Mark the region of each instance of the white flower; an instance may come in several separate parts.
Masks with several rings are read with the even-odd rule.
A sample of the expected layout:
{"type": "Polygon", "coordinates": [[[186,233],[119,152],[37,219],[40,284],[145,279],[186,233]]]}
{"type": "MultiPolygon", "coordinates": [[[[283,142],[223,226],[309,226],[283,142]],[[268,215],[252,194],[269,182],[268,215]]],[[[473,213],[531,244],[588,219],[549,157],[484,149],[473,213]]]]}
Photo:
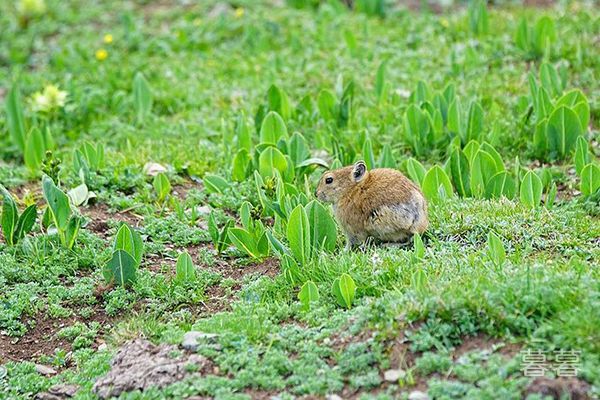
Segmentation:
{"type": "Polygon", "coordinates": [[[55,85],[47,85],[42,92],[37,92],[32,95],[29,100],[33,111],[40,112],[50,112],[64,107],[68,95],[66,91],[62,91],[55,85]]]}

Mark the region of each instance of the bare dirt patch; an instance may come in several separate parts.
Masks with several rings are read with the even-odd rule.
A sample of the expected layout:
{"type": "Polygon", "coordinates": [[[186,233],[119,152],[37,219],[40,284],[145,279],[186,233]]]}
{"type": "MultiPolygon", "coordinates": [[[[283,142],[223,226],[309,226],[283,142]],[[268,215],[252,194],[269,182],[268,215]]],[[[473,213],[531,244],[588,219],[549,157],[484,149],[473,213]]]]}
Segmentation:
{"type": "Polygon", "coordinates": [[[111,362],[111,369],[105,377],[101,378],[94,384],[93,392],[103,399],[118,396],[122,393],[137,390],[142,391],[151,387],[162,388],[190,376],[199,375],[212,372],[213,366],[212,362],[201,355],[181,352],[177,346],[164,344],[155,345],[148,341],[139,339],[124,344],[111,362]]]}
{"type": "Polygon", "coordinates": [[[567,398],[573,400],[586,400],[592,398],[589,394],[590,389],[590,385],[586,382],[580,379],[574,378],[565,378],[563,377],[552,379],[545,377],[539,377],[532,381],[525,390],[525,395],[534,394],[541,394],[545,398],[548,396],[553,399],[560,400],[558,399],[567,398]]]}
{"type": "Polygon", "coordinates": [[[128,211],[113,213],[109,211],[108,206],[102,203],[98,203],[91,206],[81,208],[81,212],[87,217],[91,219],[85,228],[106,240],[108,236],[110,228],[108,221],[110,220],[114,220],[126,223],[133,227],[139,227],[142,221],[142,217],[137,216],[128,211]]]}
{"type": "Polygon", "coordinates": [[[498,353],[507,358],[512,358],[521,351],[521,346],[519,344],[511,343],[506,343],[499,339],[489,337],[481,333],[477,334],[478,335],[465,337],[460,345],[456,347],[453,353],[453,359],[456,360],[465,354],[473,351],[482,350],[498,353]]]}
{"type": "MultiPolygon", "coordinates": [[[[71,352],[71,344],[68,340],[58,337],[57,334],[61,329],[72,325],[77,322],[98,322],[100,325],[99,337],[110,329],[113,319],[107,315],[102,307],[96,305],[93,315],[89,318],[83,318],[79,316],[74,316],[66,318],[58,318],[54,319],[43,315],[38,315],[35,321],[35,326],[20,338],[16,338],[8,336],[0,335],[0,361],[8,360],[17,361],[33,361],[44,355],[53,355],[56,349],[61,349],[67,352],[71,352]]],[[[95,343],[93,347],[97,347],[100,343],[95,343]]]]}

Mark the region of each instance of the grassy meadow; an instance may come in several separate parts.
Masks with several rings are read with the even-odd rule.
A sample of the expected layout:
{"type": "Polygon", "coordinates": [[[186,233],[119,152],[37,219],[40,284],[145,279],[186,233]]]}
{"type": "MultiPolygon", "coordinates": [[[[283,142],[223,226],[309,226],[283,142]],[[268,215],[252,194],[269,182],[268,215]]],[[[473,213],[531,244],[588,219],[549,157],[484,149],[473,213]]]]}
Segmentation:
{"type": "MultiPolygon", "coordinates": [[[[165,399],[561,399],[597,399],[600,394],[600,10],[594,1],[562,1],[550,4],[472,1],[446,4],[384,0],[202,0],[19,0],[0,2],[0,226],[0,399],[165,399]],[[429,203],[430,228],[406,247],[367,246],[350,252],[329,207],[313,195],[322,172],[364,160],[369,168],[397,168],[419,185],[429,203]],[[179,362],[177,372],[163,372],[164,384],[132,383],[121,391],[101,390],[101,379],[111,372],[113,357],[132,340],[142,340],[179,362]],[[185,343],[190,331],[202,333],[191,351],[185,343]]],[[[143,353],[136,368],[150,364],[143,353]]]]}

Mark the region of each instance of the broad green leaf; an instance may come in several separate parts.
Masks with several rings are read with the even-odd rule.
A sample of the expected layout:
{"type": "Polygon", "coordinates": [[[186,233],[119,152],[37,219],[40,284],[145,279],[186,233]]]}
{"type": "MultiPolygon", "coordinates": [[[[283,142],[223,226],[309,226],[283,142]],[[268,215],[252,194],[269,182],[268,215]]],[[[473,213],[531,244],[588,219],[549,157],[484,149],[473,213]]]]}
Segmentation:
{"type": "Polygon", "coordinates": [[[6,121],[9,133],[15,145],[19,148],[22,153],[25,149],[26,133],[25,124],[23,116],[22,107],[20,96],[20,92],[17,84],[14,84],[8,93],[5,101],[6,121]]]}
{"type": "Polygon", "coordinates": [[[480,149],[473,159],[471,167],[471,188],[473,196],[477,197],[481,197],[484,195],[486,186],[491,177],[495,175],[498,171],[496,169],[496,164],[494,159],[490,154],[485,151],[480,149]]]}
{"type": "Polygon", "coordinates": [[[483,110],[481,106],[478,102],[471,102],[469,109],[467,122],[466,135],[463,140],[463,143],[467,143],[472,140],[479,140],[483,133],[483,110]]]}
{"type": "Polygon", "coordinates": [[[550,94],[555,98],[561,95],[563,90],[561,81],[559,76],[555,68],[551,65],[547,63],[543,63],[540,67],[540,79],[542,87],[550,94]]]}
{"type": "Polygon", "coordinates": [[[491,155],[494,160],[495,164],[496,171],[501,172],[499,171],[504,171],[505,169],[504,163],[501,156],[495,148],[490,144],[486,142],[483,142],[480,147],[480,149],[485,151],[491,155]]]}
{"type": "Polygon", "coordinates": [[[125,223],[123,223],[117,232],[115,239],[113,250],[123,250],[133,257],[136,262],[136,266],[139,266],[141,262],[143,254],[143,242],[140,234],[125,223]]]}
{"type": "Polygon", "coordinates": [[[236,135],[237,139],[237,145],[240,150],[244,149],[249,153],[252,149],[252,135],[248,126],[244,113],[242,112],[238,117],[236,121],[235,130],[236,135]]]}
{"type": "Polygon", "coordinates": [[[270,146],[265,149],[260,153],[259,160],[259,170],[260,174],[263,178],[275,176],[275,170],[279,171],[279,173],[284,174],[288,167],[288,163],[284,155],[277,148],[270,146]]]}
{"type": "Polygon", "coordinates": [[[426,274],[422,268],[417,268],[413,273],[411,277],[411,285],[415,290],[416,292],[420,293],[424,293],[428,285],[428,279],[426,274]]]}
{"type": "Polygon", "coordinates": [[[68,196],[55,185],[51,178],[46,175],[44,175],[42,179],[42,188],[44,197],[52,213],[53,221],[59,231],[66,231],[71,215],[71,211],[68,196]]]}
{"type": "Polygon", "coordinates": [[[557,190],[558,192],[557,186],[555,182],[553,182],[549,190],[548,191],[545,202],[545,205],[547,209],[552,209],[555,201],[556,200],[557,190]]]}
{"type": "Polygon", "coordinates": [[[464,147],[463,151],[465,155],[469,161],[469,164],[472,164],[474,158],[476,154],[477,154],[481,147],[480,143],[478,141],[472,140],[464,147]]]}
{"type": "Polygon", "coordinates": [[[287,139],[288,133],[286,125],[284,121],[280,115],[276,112],[270,111],[266,116],[262,122],[260,133],[260,139],[261,143],[268,143],[276,145],[280,138],[287,139]]]}
{"type": "Polygon", "coordinates": [[[329,252],[333,252],[335,250],[337,234],[337,227],[334,219],[323,205],[317,201],[313,200],[305,206],[310,228],[310,239],[312,246],[316,249],[322,249],[329,252]]]}
{"type": "Polygon", "coordinates": [[[368,171],[376,167],[374,154],[371,139],[367,138],[364,143],[362,148],[363,158],[367,167],[368,171]]]}
{"type": "Polygon", "coordinates": [[[536,208],[540,203],[543,191],[543,187],[541,179],[532,171],[528,171],[525,175],[521,183],[520,188],[520,199],[523,204],[530,208],[536,208]]]}
{"type": "Polygon", "coordinates": [[[406,166],[408,174],[411,180],[420,187],[422,186],[422,183],[426,173],[424,166],[417,160],[413,158],[409,158],[407,162],[406,166]]]}
{"type": "Polygon", "coordinates": [[[82,205],[88,200],[90,193],[86,184],[84,183],[72,189],[67,192],[67,194],[71,201],[73,205],[78,206],[82,205]]]}
{"type": "Polygon", "coordinates": [[[249,176],[251,172],[250,166],[252,160],[248,152],[245,148],[239,150],[234,158],[232,168],[232,179],[237,182],[241,182],[245,180],[249,176]]]}
{"type": "Polygon", "coordinates": [[[137,267],[136,262],[130,254],[123,250],[118,250],[114,252],[112,257],[103,270],[103,274],[107,282],[116,284],[123,287],[127,287],[136,281],[136,272],[137,267]]]}
{"type": "Polygon", "coordinates": [[[501,239],[491,230],[488,234],[487,244],[488,248],[488,255],[491,260],[496,266],[500,267],[504,262],[506,258],[506,254],[504,246],[501,239]]]}
{"type": "Polygon", "coordinates": [[[422,190],[426,198],[431,201],[435,201],[446,198],[452,197],[453,192],[450,180],[444,171],[440,166],[436,165],[429,170],[423,179],[422,190]]]}
{"type": "Polygon", "coordinates": [[[307,281],[302,287],[298,294],[298,298],[302,305],[303,310],[309,310],[311,303],[314,303],[318,301],[320,296],[319,295],[317,286],[311,281],[307,281]]]}
{"type": "Polygon", "coordinates": [[[339,305],[348,309],[350,309],[352,305],[355,296],[356,290],[356,286],[354,281],[350,275],[343,273],[340,277],[335,279],[332,287],[332,291],[339,305]]]}
{"type": "Polygon", "coordinates": [[[515,197],[517,188],[516,186],[515,179],[509,175],[506,171],[501,171],[490,178],[486,185],[485,193],[487,198],[499,198],[503,196],[509,199],[513,199],[515,197]]]}
{"type": "Polygon", "coordinates": [[[30,232],[34,224],[37,217],[37,208],[35,204],[33,204],[26,208],[19,218],[16,226],[14,232],[14,240],[15,242],[23,238],[26,234],[30,232]]]}
{"type": "Polygon", "coordinates": [[[207,193],[222,193],[230,187],[230,183],[226,180],[220,176],[213,174],[206,174],[203,178],[203,182],[207,193]]]}
{"type": "Polygon", "coordinates": [[[289,217],[286,234],[291,252],[294,257],[301,266],[307,265],[311,258],[311,235],[309,221],[306,211],[302,205],[298,205],[291,213],[289,217]]]}
{"type": "Polygon", "coordinates": [[[137,72],[134,78],[133,83],[133,97],[135,110],[138,122],[143,122],[147,116],[151,113],[153,100],[151,91],[150,86],[143,74],[141,72],[137,72]]]}
{"type": "Polygon", "coordinates": [[[596,164],[590,163],[584,167],[581,173],[581,191],[583,195],[588,196],[596,193],[600,187],[600,167],[596,164]]]}
{"type": "Polygon", "coordinates": [[[269,88],[267,96],[269,104],[269,109],[278,113],[284,120],[288,120],[291,116],[291,109],[288,96],[283,90],[276,85],[273,85],[269,88]]]}
{"type": "Polygon", "coordinates": [[[414,243],[413,256],[415,260],[415,261],[419,261],[423,259],[425,255],[425,248],[421,235],[417,234],[416,233],[413,237],[413,245],[414,243]]]}
{"type": "Polygon", "coordinates": [[[556,153],[559,157],[563,158],[570,154],[574,147],[578,137],[584,133],[578,116],[573,110],[565,106],[560,106],[554,110],[550,116],[546,128],[549,151],[556,153]]]}
{"type": "Polygon", "coordinates": [[[378,167],[383,168],[391,168],[395,169],[397,165],[396,159],[395,158],[393,154],[391,146],[389,144],[385,144],[383,148],[378,162],[378,167]]]}
{"type": "Polygon", "coordinates": [[[24,159],[26,165],[30,171],[35,172],[39,171],[41,165],[45,155],[46,149],[44,138],[40,130],[34,127],[29,134],[27,138],[25,146],[24,159]]]}
{"type": "Polygon", "coordinates": [[[460,149],[455,149],[452,153],[450,159],[450,167],[452,180],[458,193],[462,197],[467,197],[471,196],[469,162],[467,158],[460,149]]]}
{"type": "Polygon", "coordinates": [[[317,105],[319,110],[319,113],[323,119],[327,121],[335,119],[336,111],[336,96],[329,90],[324,89],[319,92],[317,101],[317,105]]]}
{"type": "Polygon", "coordinates": [[[564,105],[573,109],[579,117],[581,125],[584,131],[586,131],[589,124],[590,116],[590,108],[588,100],[581,90],[575,89],[566,93],[560,98],[557,101],[556,106],[564,105]]]}
{"type": "Polygon", "coordinates": [[[306,140],[302,134],[295,132],[290,139],[288,148],[289,148],[288,154],[293,162],[293,165],[297,166],[303,162],[310,157],[310,152],[309,147],[306,140]]]}
{"type": "Polygon", "coordinates": [[[192,258],[187,251],[183,251],[178,257],[176,264],[176,276],[175,281],[181,283],[190,282],[194,281],[196,277],[195,270],[192,258]]]}
{"type": "Polygon", "coordinates": [[[2,217],[1,221],[2,229],[6,241],[8,245],[13,245],[18,239],[14,239],[14,235],[18,221],[18,211],[17,206],[15,202],[10,194],[4,187],[5,186],[0,185],[0,193],[3,197],[2,217]]]}
{"type": "Polygon", "coordinates": [[[296,165],[296,168],[301,168],[313,165],[315,165],[323,167],[327,169],[329,169],[329,165],[325,160],[318,158],[310,158],[305,160],[299,164],[296,165]]]}
{"type": "Polygon", "coordinates": [[[462,118],[462,114],[460,102],[458,98],[455,98],[450,104],[448,110],[448,117],[447,126],[449,131],[454,134],[462,138],[464,137],[464,129],[462,118]]]}
{"type": "Polygon", "coordinates": [[[257,244],[254,238],[249,232],[244,229],[240,228],[230,228],[228,232],[229,238],[234,245],[241,251],[245,253],[249,256],[254,259],[260,259],[260,254],[257,247],[257,244]]]}
{"type": "Polygon", "coordinates": [[[157,195],[158,201],[160,202],[164,201],[171,192],[171,185],[168,178],[165,173],[161,172],[156,175],[153,180],[153,186],[157,195]]]}
{"type": "Polygon", "coordinates": [[[583,136],[579,136],[576,143],[576,148],[574,158],[575,166],[577,175],[580,176],[583,169],[591,160],[591,156],[588,142],[583,136]]]}

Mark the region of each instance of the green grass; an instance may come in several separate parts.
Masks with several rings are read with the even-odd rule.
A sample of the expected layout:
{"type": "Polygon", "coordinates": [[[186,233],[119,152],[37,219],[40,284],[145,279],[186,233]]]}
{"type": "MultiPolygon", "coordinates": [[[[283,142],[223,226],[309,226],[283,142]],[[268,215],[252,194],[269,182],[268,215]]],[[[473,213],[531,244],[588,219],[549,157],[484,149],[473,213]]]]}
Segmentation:
{"type": "MultiPolygon", "coordinates": [[[[540,159],[535,144],[528,73],[548,61],[565,80],[565,90],[581,88],[589,103],[591,121],[585,132],[592,164],[598,161],[600,102],[600,13],[584,1],[535,10],[509,4],[488,7],[489,32],[476,34],[470,29],[466,6],[458,4],[440,14],[389,6],[383,18],[347,8],[334,1],[298,8],[269,1],[184,2],[46,0],[47,9],[24,24],[12,2],[0,3],[0,100],[17,81],[27,126],[51,130],[62,190],[68,191],[83,182],[74,167],[74,151],[87,142],[104,145],[106,164],[85,176],[85,184],[98,196],[91,205],[77,207],[86,220],[73,249],[65,249],[42,225],[41,212],[31,234],[14,247],[0,240],[0,399],[32,398],[57,383],[80,384],[79,399],[93,399],[92,384],[109,370],[111,357],[126,340],[142,336],[156,343],[178,344],[190,329],[219,334],[216,342],[202,343],[197,351],[212,361],[218,371],[171,385],[122,395],[122,399],[181,398],[196,395],[230,399],[277,395],[285,398],[339,394],[344,398],[407,398],[411,390],[427,391],[431,399],[521,399],[530,381],[521,370],[519,349],[580,350],[581,354],[577,384],[587,384],[590,398],[600,395],[600,271],[600,192],[584,196],[572,154],[561,160],[540,159]],[[265,208],[258,196],[274,201],[275,178],[266,177],[259,194],[252,173],[241,183],[232,178],[232,160],[241,147],[239,120],[245,124],[253,140],[249,157],[258,157],[261,121],[270,108],[286,114],[280,105],[269,103],[268,91],[274,84],[287,95],[292,110],[284,118],[289,134],[301,132],[311,156],[342,165],[367,157],[370,142],[377,165],[381,153],[390,149],[395,167],[408,174],[407,160],[414,156],[427,168],[446,163],[453,148],[464,147],[449,135],[417,156],[406,136],[404,117],[421,80],[434,95],[452,82],[465,110],[471,100],[479,101],[485,114],[479,138],[497,149],[509,174],[536,171],[544,185],[542,203],[532,208],[515,199],[489,199],[453,196],[429,203],[430,228],[424,236],[425,252],[419,258],[416,249],[372,247],[349,253],[340,232],[334,252],[320,251],[293,275],[272,248],[268,257],[252,260],[233,246],[217,254],[209,228],[209,214],[220,229],[231,218],[241,225],[239,210],[245,200],[253,204],[252,216],[287,247],[286,219],[265,208]],[[102,269],[111,258],[115,235],[123,220],[138,229],[146,249],[134,283],[125,288],[106,287],[102,269]],[[550,48],[537,58],[517,47],[514,38],[521,17],[533,22],[543,15],[553,19],[557,35],[550,48]],[[347,82],[355,83],[350,116],[328,119],[319,108],[318,96],[325,88],[339,98],[347,82]],[[29,98],[51,83],[68,93],[65,105],[46,112],[33,111],[29,98]],[[135,74],[143,72],[152,93],[152,110],[140,121],[132,88],[135,74]],[[332,291],[333,282],[346,272],[358,286],[351,309],[340,308],[332,291]],[[161,163],[174,190],[166,201],[160,200],[144,167],[148,163],[161,163]],[[11,351],[32,336],[50,343],[67,342],[63,349],[45,348],[41,357],[16,356],[11,351]],[[174,280],[176,259],[184,249],[192,255],[196,279],[184,283],[174,280]],[[306,310],[296,296],[306,281],[314,282],[321,298],[306,310]],[[488,255],[488,233],[496,233],[506,252],[506,260],[498,264],[488,255]],[[398,382],[384,382],[383,371],[402,368],[407,374],[398,382]],[[35,362],[53,366],[59,373],[48,378],[35,372],[35,362]],[[214,189],[207,184],[206,173],[221,176],[227,187],[214,189]],[[378,95],[377,71],[385,61],[384,95],[378,95]],[[559,188],[554,206],[546,201],[552,182],[559,188]],[[52,328],[40,337],[39,326],[50,321],[52,328]],[[108,52],[105,60],[96,58],[100,48],[108,52]],[[458,351],[476,345],[459,358],[458,351]]],[[[0,112],[0,181],[18,200],[19,208],[36,203],[43,209],[41,177],[48,167],[26,168],[22,152],[9,135],[9,118],[0,112]]],[[[296,192],[312,195],[323,168],[311,166],[282,173],[290,203],[305,202],[296,192]]]]}

